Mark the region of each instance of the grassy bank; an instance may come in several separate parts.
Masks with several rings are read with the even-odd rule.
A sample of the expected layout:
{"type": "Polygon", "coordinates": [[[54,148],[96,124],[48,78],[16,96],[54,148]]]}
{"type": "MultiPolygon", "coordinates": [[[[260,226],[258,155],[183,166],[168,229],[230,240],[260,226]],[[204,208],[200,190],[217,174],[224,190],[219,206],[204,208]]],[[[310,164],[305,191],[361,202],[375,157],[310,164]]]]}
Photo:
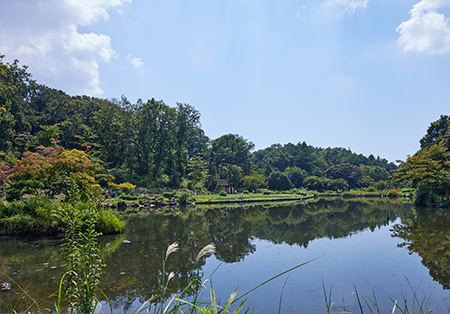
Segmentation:
{"type": "Polygon", "coordinates": [[[125,223],[118,218],[114,212],[101,209],[91,202],[64,202],[44,196],[34,196],[18,201],[8,201],[0,200],[0,235],[50,235],[54,236],[65,233],[67,229],[66,222],[68,216],[75,216],[79,219],[84,219],[83,216],[88,209],[93,211],[97,214],[97,219],[95,225],[95,231],[102,234],[107,234],[118,233],[124,230],[125,223]]]}

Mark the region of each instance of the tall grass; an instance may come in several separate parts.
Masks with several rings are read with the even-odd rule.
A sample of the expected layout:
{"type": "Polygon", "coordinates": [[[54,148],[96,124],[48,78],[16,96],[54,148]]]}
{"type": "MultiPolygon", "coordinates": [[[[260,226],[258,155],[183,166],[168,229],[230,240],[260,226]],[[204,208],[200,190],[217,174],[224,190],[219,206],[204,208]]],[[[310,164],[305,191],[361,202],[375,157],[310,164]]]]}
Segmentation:
{"type": "MultiPolygon", "coordinates": [[[[331,302],[332,288],[332,284],[331,284],[328,292],[323,281],[322,279],[322,284],[325,302],[325,308],[328,313],[334,312],[345,313],[369,313],[373,314],[388,313],[383,310],[374,288],[366,279],[371,291],[371,295],[361,294],[356,285],[354,285],[352,295],[354,295],[354,310],[351,310],[350,307],[345,305],[345,301],[343,297],[343,305],[339,305],[331,302]]],[[[425,292],[420,298],[418,292],[420,284],[415,288],[412,285],[408,278],[404,274],[398,273],[393,276],[400,275],[406,280],[412,295],[408,297],[408,293],[402,290],[402,299],[396,299],[387,294],[386,295],[390,302],[390,304],[383,304],[388,307],[389,313],[416,314],[424,314],[433,312],[435,309],[431,308],[429,302],[432,295],[433,294],[425,292]]]]}

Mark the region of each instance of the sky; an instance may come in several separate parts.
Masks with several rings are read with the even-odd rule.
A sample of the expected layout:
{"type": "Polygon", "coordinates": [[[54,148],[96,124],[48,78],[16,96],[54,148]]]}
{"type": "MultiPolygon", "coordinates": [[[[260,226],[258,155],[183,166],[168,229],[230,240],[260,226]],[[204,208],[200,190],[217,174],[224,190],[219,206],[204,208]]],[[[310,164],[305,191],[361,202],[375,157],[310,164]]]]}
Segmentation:
{"type": "Polygon", "coordinates": [[[212,139],[231,133],[240,135],[255,144],[255,149],[262,149],[274,144],[298,143],[303,141],[315,147],[345,147],[358,154],[379,156],[390,161],[404,160],[419,149],[419,142],[432,122],[449,113],[450,79],[450,0],[110,0],[0,0],[0,52],[10,64],[16,58],[27,68],[37,82],[73,95],[86,95],[110,99],[125,96],[132,102],[154,98],[174,107],[177,102],[190,104],[200,112],[203,131],[212,139]]]}

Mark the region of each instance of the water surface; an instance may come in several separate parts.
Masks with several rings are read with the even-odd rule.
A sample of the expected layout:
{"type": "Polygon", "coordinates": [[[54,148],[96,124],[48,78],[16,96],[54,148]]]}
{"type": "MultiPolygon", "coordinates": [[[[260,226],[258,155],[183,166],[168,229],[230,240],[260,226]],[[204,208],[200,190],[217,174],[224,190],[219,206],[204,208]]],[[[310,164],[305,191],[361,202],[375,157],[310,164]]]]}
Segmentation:
{"type": "MultiPolygon", "coordinates": [[[[101,237],[100,246],[105,264],[102,285],[116,312],[133,312],[161,286],[162,256],[169,244],[178,241],[180,250],[170,256],[167,263],[167,272],[174,271],[176,275],[169,285],[171,291],[177,292],[186,287],[195,274],[194,258],[204,245],[215,242],[217,252],[212,256],[201,260],[202,279],[210,279],[218,298],[224,303],[229,294],[239,286],[240,295],[269,278],[299,264],[313,260],[308,264],[261,287],[249,294],[247,304],[254,313],[275,313],[279,311],[281,291],[284,283],[281,306],[281,313],[322,313],[327,311],[324,289],[335,305],[344,306],[355,313],[360,311],[355,295],[355,286],[361,298],[365,294],[373,299],[375,294],[381,312],[390,312],[394,304],[390,299],[411,302],[415,299],[410,284],[416,291],[417,300],[430,296],[429,307],[436,308],[435,312],[447,312],[450,265],[450,215],[439,210],[415,209],[408,204],[384,199],[373,199],[361,201],[347,201],[335,199],[285,206],[275,205],[187,209],[162,214],[144,213],[128,216],[125,235],[101,237]]],[[[52,306],[48,296],[55,292],[64,270],[59,253],[60,240],[1,237],[0,242],[0,271],[7,274],[19,283],[44,306],[52,306]]],[[[10,312],[20,295],[20,291],[13,285],[12,290],[0,292],[0,312],[10,312]]],[[[202,291],[202,298],[208,299],[208,287],[202,291]]],[[[21,310],[30,301],[24,298],[20,305],[21,310]]],[[[0,275],[0,282],[8,280],[0,275]]],[[[365,312],[371,311],[363,303],[365,312]]]]}

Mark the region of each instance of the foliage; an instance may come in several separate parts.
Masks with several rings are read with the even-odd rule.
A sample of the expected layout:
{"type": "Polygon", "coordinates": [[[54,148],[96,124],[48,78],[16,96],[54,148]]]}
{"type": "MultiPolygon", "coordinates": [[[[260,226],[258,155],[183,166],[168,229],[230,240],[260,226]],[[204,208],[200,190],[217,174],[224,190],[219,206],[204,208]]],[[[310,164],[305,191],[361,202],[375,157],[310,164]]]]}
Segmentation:
{"type": "Polygon", "coordinates": [[[72,311],[76,310],[77,313],[92,313],[95,308],[99,293],[97,289],[100,277],[102,265],[97,245],[96,236],[101,235],[94,230],[99,216],[93,203],[83,203],[75,184],[70,191],[68,201],[61,206],[61,210],[57,215],[63,221],[65,228],[65,235],[66,243],[63,244],[63,253],[66,258],[66,266],[68,270],[66,274],[66,279],[67,289],[66,294],[69,300],[69,304],[72,311]]]}
{"type": "Polygon", "coordinates": [[[446,115],[441,115],[439,119],[431,124],[428,129],[426,134],[420,141],[421,149],[431,148],[430,147],[436,144],[443,144],[448,150],[450,147],[450,117],[446,115]]]}
{"type": "Polygon", "coordinates": [[[388,171],[384,168],[379,166],[361,166],[361,169],[364,175],[369,177],[374,181],[376,182],[381,181],[385,181],[389,179],[390,175],[388,171]]]}
{"type": "Polygon", "coordinates": [[[287,167],[283,172],[287,175],[291,182],[294,187],[299,188],[303,186],[303,180],[310,175],[304,170],[297,167],[287,167]]]}
{"type": "Polygon", "coordinates": [[[363,174],[362,170],[358,167],[347,163],[342,164],[334,165],[326,170],[326,176],[331,179],[344,179],[348,184],[350,188],[354,188],[358,187],[359,181],[363,178],[363,174]]]}
{"type": "Polygon", "coordinates": [[[235,165],[229,164],[221,164],[220,163],[218,172],[220,177],[227,180],[229,184],[230,184],[234,187],[238,187],[242,180],[243,176],[243,171],[241,167],[235,165]]]}
{"type": "Polygon", "coordinates": [[[255,144],[238,134],[226,134],[213,140],[209,139],[201,128],[199,111],[189,104],[181,103],[171,106],[153,98],[132,103],[124,96],[109,100],[86,96],[73,96],[37,83],[31,79],[26,66],[20,66],[17,60],[10,64],[5,63],[0,55],[1,72],[0,77],[0,161],[8,160],[7,165],[15,170],[15,159],[29,171],[22,180],[37,178],[44,183],[45,194],[54,196],[68,191],[71,179],[75,179],[82,190],[91,196],[98,197],[112,180],[96,177],[100,173],[113,176],[118,184],[129,182],[139,187],[165,187],[178,188],[190,181],[194,189],[215,191],[219,179],[226,179],[236,187],[242,187],[252,191],[263,187],[268,176],[274,171],[284,171],[295,188],[304,187],[304,179],[309,176],[316,176],[324,179],[327,169],[343,164],[368,167],[363,174],[373,180],[333,176],[329,179],[344,178],[352,188],[373,185],[381,180],[387,181],[386,172],[396,168],[394,164],[373,155],[366,157],[343,148],[315,148],[303,142],[283,145],[279,144],[252,153],[255,144]],[[68,158],[82,162],[82,151],[92,164],[88,171],[69,169],[75,165],[65,161],[71,175],[65,174],[61,166],[53,165],[59,157],[58,147],[64,148],[68,158]],[[31,161],[37,161],[34,170],[31,161]],[[46,155],[46,149],[54,155],[46,155]]]}
{"type": "Polygon", "coordinates": [[[394,172],[393,179],[394,181],[416,189],[416,195],[415,200],[416,204],[429,205],[435,205],[439,204],[440,196],[444,196],[448,201],[450,192],[449,190],[450,182],[450,153],[446,148],[444,143],[440,143],[421,150],[401,164],[400,168],[394,172]]]}
{"type": "MultiPolygon", "coordinates": [[[[54,235],[65,231],[65,219],[64,214],[66,211],[64,206],[69,206],[62,202],[43,195],[26,197],[19,201],[4,201],[0,200],[0,234],[4,235],[23,234],[41,234],[54,235]]],[[[122,232],[126,224],[118,218],[112,211],[97,209],[96,211],[97,219],[94,227],[96,231],[106,234],[122,232]]],[[[83,208],[91,203],[81,203],[79,208],[83,208]]]]}
{"type": "Polygon", "coordinates": [[[203,185],[207,182],[208,176],[208,171],[207,164],[203,159],[201,156],[197,155],[193,159],[189,160],[188,165],[188,172],[187,176],[192,182],[193,186],[195,186],[199,183],[203,185]]]}
{"type": "Polygon", "coordinates": [[[176,192],[163,192],[162,195],[164,198],[170,198],[174,197],[175,193],[176,192]]]}
{"type": "Polygon", "coordinates": [[[0,165],[0,185],[2,188],[2,190],[0,192],[4,199],[6,199],[6,184],[13,176],[14,171],[15,173],[15,169],[5,165],[4,166],[1,162],[0,165]]]}
{"type": "Polygon", "coordinates": [[[286,174],[279,171],[273,171],[268,178],[267,183],[268,188],[271,190],[277,190],[284,191],[289,190],[293,187],[289,179],[286,174]]]}
{"type": "MultiPolygon", "coordinates": [[[[220,171],[220,164],[228,168],[230,167],[224,165],[232,165],[240,168],[243,174],[248,174],[251,167],[250,152],[255,145],[237,134],[226,134],[212,141],[211,142],[211,146],[208,150],[207,155],[209,166],[209,171],[211,175],[220,171]]],[[[236,173],[237,168],[229,170],[236,173]]]]}
{"type": "Polygon", "coordinates": [[[221,191],[220,190],[219,195],[225,197],[227,196],[227,192],[223,191],[221,191]]]}
{"type": "Polygon", "coordinates": [[[349,186],[346,180],[339,178],[340,179],[335,179],[331,180],[328,184],[328,189],[338,192],[348,191],[349,190],[349,186]]]}
{"type": "Polygon", "coordinates": [[[304,184],[303,184],[307,189],[316,191],[320,192],[324,191],[327,187],[327,186],[330,181],[330,180],[325,178],[321,178],[317,176],[310,176],[304,179],[304,184]]]}
{"type": "Polygon", "coordinates": [[[20,181],[15,181],[11,183],[9,188],[7,192],[7,200],[11,201],[12,200],[19,200],[20,198],[26,194],[31,194],[38,195],[38,189],[40,189],[44,187],[43,183],[41,181],[37,180],[18,180],[20,181]]]}
{"type": "Polygon", "coordinates": [[[177,194],[177,198],[179,203],[182,205],[186,205],[188,201],[191,196],[191,194],[192,193],[184,191],[186,192],[184,192],[177,194]]]}

